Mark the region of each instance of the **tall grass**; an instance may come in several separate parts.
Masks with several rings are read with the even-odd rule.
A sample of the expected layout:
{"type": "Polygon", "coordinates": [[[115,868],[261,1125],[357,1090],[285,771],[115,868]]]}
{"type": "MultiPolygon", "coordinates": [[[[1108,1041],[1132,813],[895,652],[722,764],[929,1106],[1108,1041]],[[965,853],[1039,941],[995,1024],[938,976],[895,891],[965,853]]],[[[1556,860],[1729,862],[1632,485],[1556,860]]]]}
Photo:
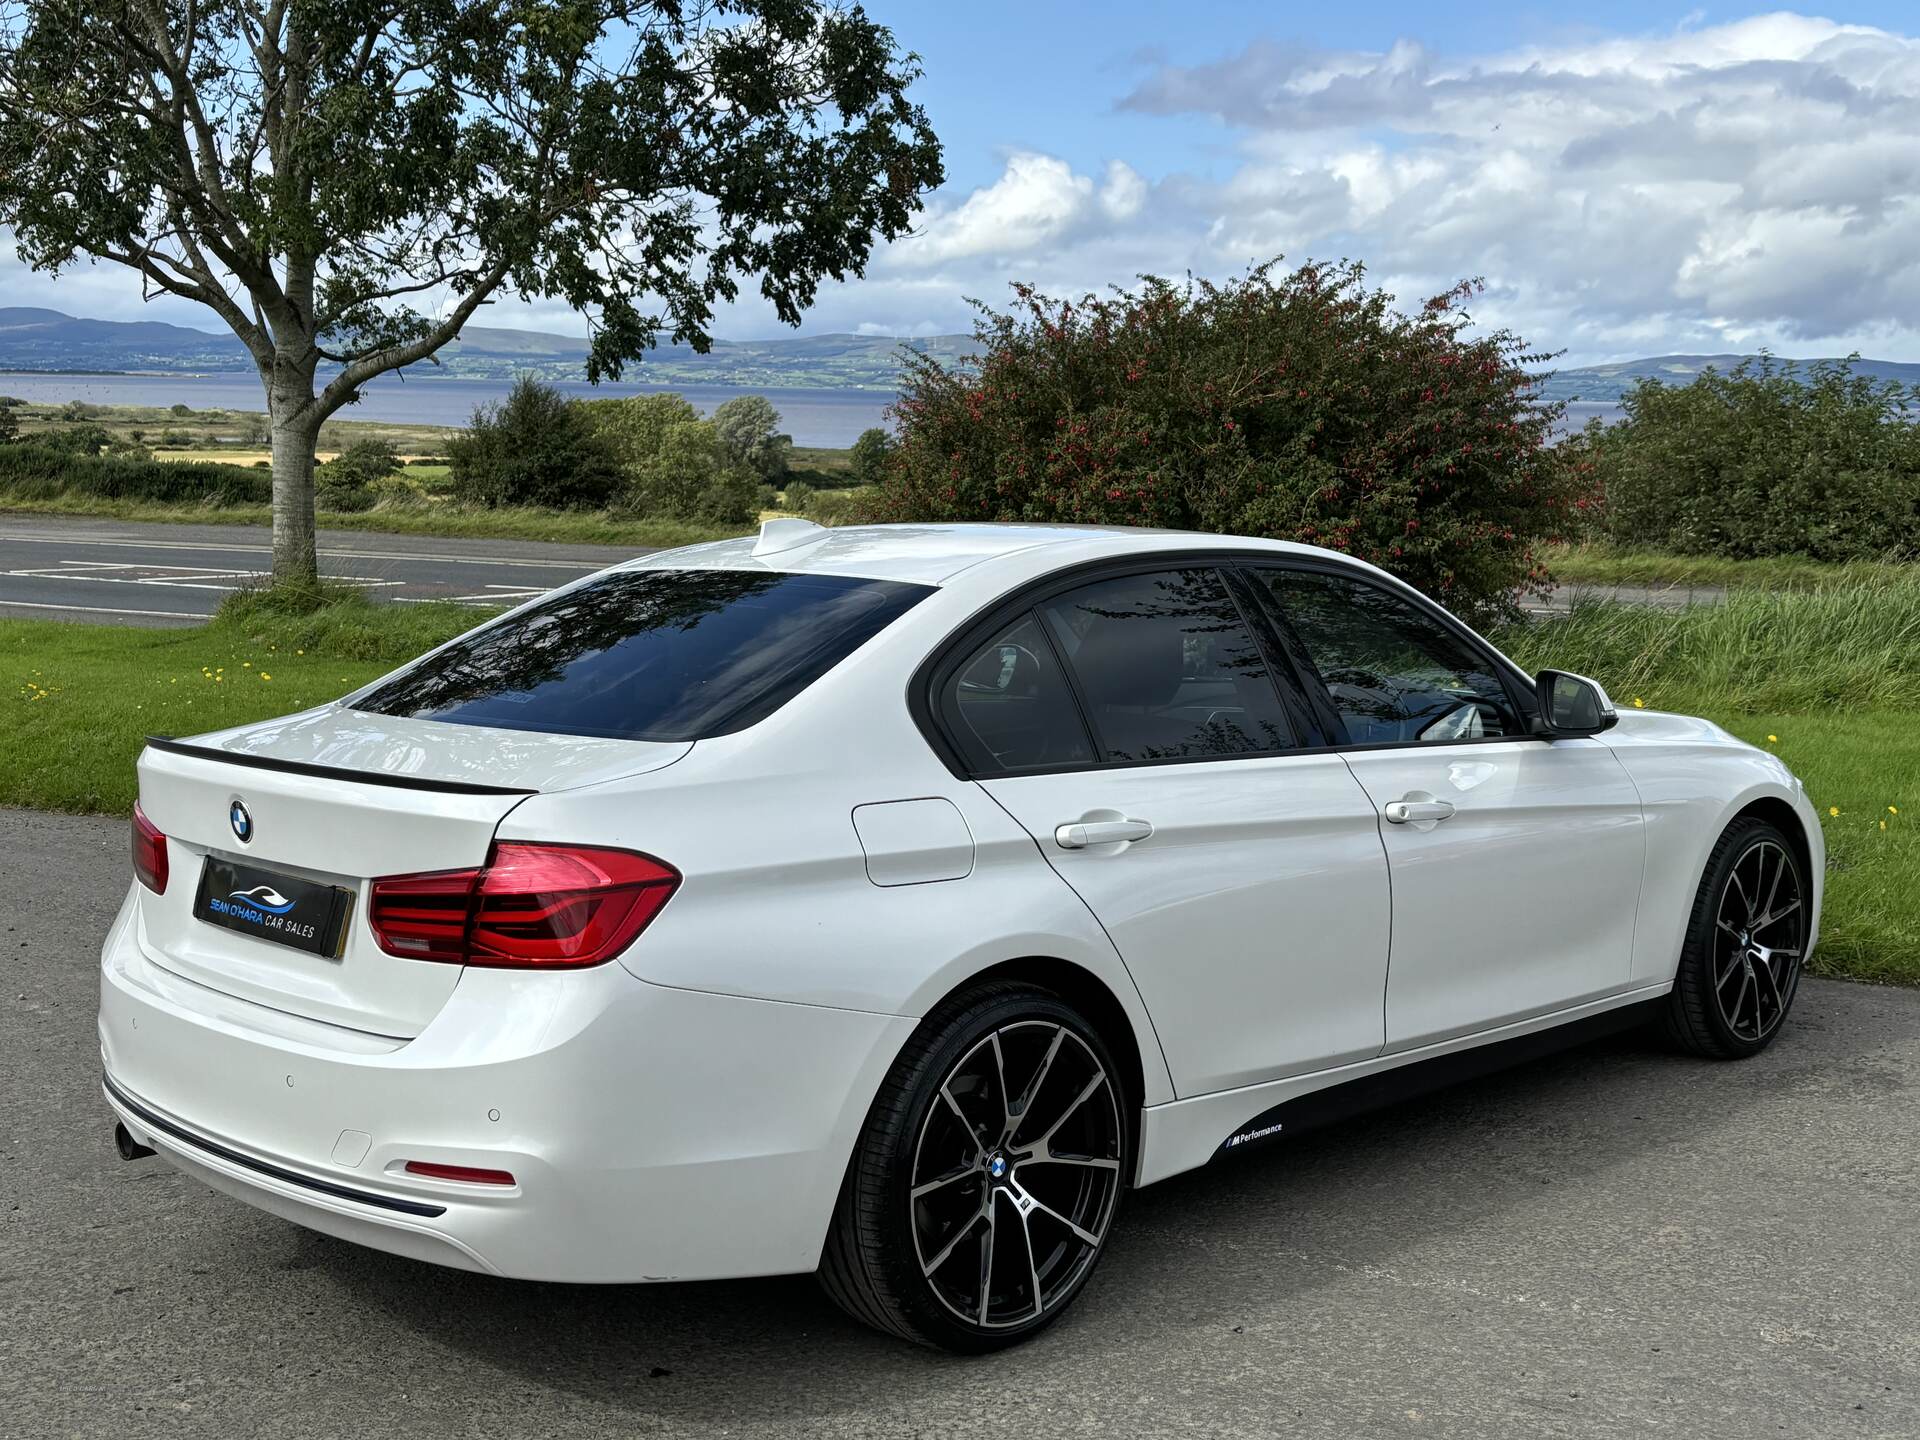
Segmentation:
{"type": "Polygon", "coordinates": [[[1648,707],[1752,714],[1834,709],[1920,709],[1920,578],[1895,583],[1843,582],[1801,592],[1734,591],[1723,602],[1675,611],[1603,601],[1577,601],[1570,612],[1505,626],[1492,637],[1513,659],[1530,670],[1549,666],[1577,671],[1598,680],[1620,704],[1641,698],[1648,707]]]}

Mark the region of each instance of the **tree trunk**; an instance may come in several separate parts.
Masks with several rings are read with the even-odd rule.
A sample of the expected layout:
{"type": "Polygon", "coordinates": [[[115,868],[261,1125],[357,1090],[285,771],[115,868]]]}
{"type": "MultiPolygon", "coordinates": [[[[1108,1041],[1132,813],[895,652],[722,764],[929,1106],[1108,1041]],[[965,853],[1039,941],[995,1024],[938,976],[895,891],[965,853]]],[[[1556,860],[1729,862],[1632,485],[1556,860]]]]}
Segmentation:
{"type": "Polygon", "coordinates": [[[309,421],[314,405],[310,383],[302,395],[290,387],[275,387],[269,394],[272,466],[272,582],[276,586],[310,587],[318,581],[315,523],[315,450],[318,428],[309,421]]]}

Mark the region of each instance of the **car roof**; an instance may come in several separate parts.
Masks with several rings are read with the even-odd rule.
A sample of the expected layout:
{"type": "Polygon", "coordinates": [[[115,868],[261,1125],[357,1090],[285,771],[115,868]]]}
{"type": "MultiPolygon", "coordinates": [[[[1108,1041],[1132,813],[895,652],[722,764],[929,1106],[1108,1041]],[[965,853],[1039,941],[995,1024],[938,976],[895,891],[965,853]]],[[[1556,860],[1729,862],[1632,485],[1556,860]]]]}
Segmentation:
{"type": "Polygon", "coordinates": [[[1293,542],[1193,532],[1112,526],[998,523],[886,524],[827,528],[789,520],[768,522],[760,534],[655,553],[628,563],[634,568],[745,569],[854,576],[940,586],[983,563],[1021,555],[1040,560],[1033,552],[1055,550],[1062,565],[1086,558],[1200,548],[1254,549],[1355,562],[1349,556],[1293,542]]]}

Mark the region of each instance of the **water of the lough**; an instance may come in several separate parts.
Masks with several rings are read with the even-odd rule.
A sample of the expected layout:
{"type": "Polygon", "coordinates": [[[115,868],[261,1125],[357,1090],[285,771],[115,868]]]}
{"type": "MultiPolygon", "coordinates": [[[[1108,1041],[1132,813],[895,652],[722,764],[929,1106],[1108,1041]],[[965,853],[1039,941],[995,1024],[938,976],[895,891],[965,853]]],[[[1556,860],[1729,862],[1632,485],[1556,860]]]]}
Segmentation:
{"type": "MultiPolygon", "coordinates": [[[[589,385],[583,382],[557,382],[560,391],[586,399],[669,392],[682,394],[704,414],[741,393],[768,397],[782,416],[782,428],[800,446],[845,447],[868,427],[883,425],[895,395],[886,391],[818,388],[741,388],[707,385],[589,385]]],[[[186,375],[60,375],[0,371],[0,392],[37,403],[63,403],[75,399],[97,404],[161,407],[184,403],[194,409],[265,410],[260,382],[250,373],[186,375]]],[[[466,427],[476,408],[503,400],[512,382],[502,379],[467,379],[386,375],[367,386],[359,403],[346,408],[336,417],[450,427],[466,427]]],[[[1569,406],[1562,428],[1577,429],[1596,416],[1610,422],[1621,413],[1612,403],[1581,402],[1569,406]]]]}
{"type": "MultiPolygon", "coordinates": [[[[887,391],[815,388],[741,388],[694,385],[643,385],[558,382],[556,388],[573,397],[602,398],[669,392],[680,393],[704,413],[741,394],[764,394],[782,414],[782,428],[798,445],[845,447],[867,428],[885,424],[885,412],[896,396],[887,391]]],[[[215,409],[265,411],[265,400],[259,380],[249,373],[169,376],[156,374],[82,375],[0,372],[0,392],[36,403],[82,400],[93,404],[161,407],[184,404],[196,410],[215,409]]],[[[512,384],[510,380],[400,377],[388,374],[367,385],[359,402],[343,409],[336,418],[453,427],[469,425],[475,408],[502,400],[512,384]]]]}

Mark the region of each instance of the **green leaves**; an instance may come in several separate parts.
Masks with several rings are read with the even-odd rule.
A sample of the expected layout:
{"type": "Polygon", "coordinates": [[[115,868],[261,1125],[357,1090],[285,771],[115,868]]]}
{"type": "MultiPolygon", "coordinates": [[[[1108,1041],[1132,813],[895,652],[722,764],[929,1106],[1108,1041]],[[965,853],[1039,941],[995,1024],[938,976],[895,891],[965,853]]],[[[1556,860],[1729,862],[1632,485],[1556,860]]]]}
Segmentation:
{"type": "Polygon", "coordinates": [[[1920,428],[1912,418],[1920,393],[1859,374],[1843,362],[1798,366],[1763,357],[1722,372],[1710,369],[1685,387],[1645,380],[1624,401],[1626,420],[1611,428],[1589,429],[1568,451],[1590,466],[1605,495],[1604,532],[1617,543],[1736,558],[1799,554],[1823,561],[1920,558],[1920,428]]]}
{"type": "Polygon", "coordinates": [[[1543,359],[1510,333],[1471,334],[1462,304],[1478,291],[1470,282],[1405,315],[1350,262],[1279,272],[1275,263],[1223,284],[1143,278],[1135,291],[1058,301],[1019,285],[1011,313],[984,311],[976,329],[977,367],[949,368],[924,356],[906,355],[897,452],[886,468],[885,509],[894,518],[1012,519],[1142,525],[1277,536],[1327,546],[1377,563],[1468,612],[1498,611],[1544,580],[1534,546],[1559,533],[1579,492],[1577,479],[1541,460],[1558,408],[1531,404],[1531,367],[1543,359]]]}
{"type": "Polygon", "coordinates": [[[703,345],[713,309],[752,275],[782,318],[795,322],[824,277],[860,273],[875,239],[899,235],[942,172],[939,143],[906,92],[918,65],[862,14],[804,0],[734,0],[703,6],[611,0],[287,0],[158,0],[132,7],[32,0],[0,28],[0,214],[29,263],[54,270],[91,255],[139,268],[153,287],[206,301],[265,356],[365,365],[411,363],[438,346],[449,307],[501,290],[565,303],[597,319],[590,373],[615,377],[663,332],[703,345]],[[221,303],[236,276],[251,303],[221,303]]]}

